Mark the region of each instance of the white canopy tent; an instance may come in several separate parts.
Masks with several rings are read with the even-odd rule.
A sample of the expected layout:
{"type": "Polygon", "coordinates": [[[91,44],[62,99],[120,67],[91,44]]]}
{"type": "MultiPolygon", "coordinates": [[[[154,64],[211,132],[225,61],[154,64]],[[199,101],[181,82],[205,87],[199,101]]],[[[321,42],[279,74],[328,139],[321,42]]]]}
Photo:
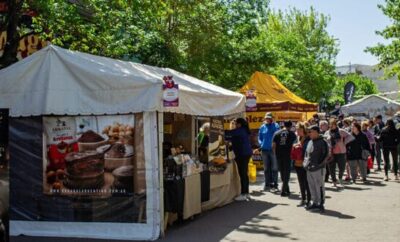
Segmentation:
{"type": "Polygon", "coordinates": [[[129,62],[121,61],[63,49],[54,45],[50,45],[21,61],[0,71],[0,99],[3,106],[11,108],[10,116],[69,115],[114,114],[157,111],[172,112],[194,115],[208,116],[229,115],[242,112],[246,103],[243,95],[222,88],[167,68],[161,68],[129,62]],[[173,76],[174,80],[179,86],[179,107],[163,107],[162,96],[163,76],[173,76]]]}
{"type": "Polygon", "coordinates": [[[345,105],[341,107],[341,112],[347,116],[352,116],[359,119],[368,119],[372,118],[377,115],[382,115],[384,120],[394,116],[397,111],[400,111],[400,103],[382,96],[378,95],[369,95],[352,103],[345,105]]]}
{"type": "MultiPolygon", "coordinates": [[[[121,61],[63,49],[54,45],[50,45],[13,65],[0,71],[0,105],[5,108],[9,108],[11,117],[20,119],[37,116],[61,115],[65,116],[88,115],[104,115],[138,113],[143,113],[144,133],[144,151],[146,163],[146,215],[147,219],[145,224],[127,223],[64,222],[42,221],[11,221],[11,235],[18,235],[76,237],[84,237],[108,239],[153,240],[158,238],[163,227],[162,168],[162,161],[160,157],[163,129],[163,112],[170,112],[201,116],[225,116],[245,112],[245,97],[239,93],[233,92],[167,68],[159,68],[141,64],[121,61]],[[173,76],[174,81],[179,85],[179,107],[164,107],[162,97],[163,76],[173,76]]],[[[11,162],[14,157],[11,153],[11,162]]]]}

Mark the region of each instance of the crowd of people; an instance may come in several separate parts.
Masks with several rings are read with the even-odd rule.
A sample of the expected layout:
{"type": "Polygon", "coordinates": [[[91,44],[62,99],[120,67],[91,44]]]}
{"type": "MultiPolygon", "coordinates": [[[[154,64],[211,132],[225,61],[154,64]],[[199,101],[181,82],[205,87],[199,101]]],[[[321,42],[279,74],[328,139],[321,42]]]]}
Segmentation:
{"type": "MultiPolygon", "coordinates": [[[[360,121],[351,117],[346,117],[342,114],[337,117],[322,121],[317,114],[308,121],[294,124],[290,121],[285,121],[281,127],[274,119],[272,113],[266,113],[264,121],[259,130],[258,140],[264,167],[264,173],[265,181],[264,190],[275,193],[279,192],[283,198],[291,195],[289,181],[292,168],[296,172],[301,194],[301,206],[305,206],[306,210],[318,210],[324,213],[325,193],[325,183],[331,180],[333,188],[344,189],[346,185],[355,184],[359,182],[369,184],[368,175],[375,165],[377,173],[381,171],[383,162],[384,176],[384,182],[393,179],[388,175],[393,171],[395,180],[399,180],[398,158],[400,146],[400,111],[393,119],[389,119],[384,123],[381,115],[378,115],[371,120],[360,121]],[[278,185],[278,173],[280,173],[281,189],[278,185]]],[[[227,131],[227,136],[231,139],[238,166],[242,189],[242,194],[235,200],[242,201],[250,199],[249,192],[249,182],[247,170],[252,150],[250,143],[250,129],[245,119],[239,118],[232,123],[231,131],[227,131]]]]}

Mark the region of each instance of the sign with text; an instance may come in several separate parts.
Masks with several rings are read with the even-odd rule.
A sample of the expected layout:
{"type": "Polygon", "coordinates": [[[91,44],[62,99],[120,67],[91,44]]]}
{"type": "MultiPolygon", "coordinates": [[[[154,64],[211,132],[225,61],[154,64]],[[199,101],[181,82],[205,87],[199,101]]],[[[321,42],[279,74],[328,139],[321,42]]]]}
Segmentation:
{"type": "Polygon", "coordinates": [[[46,139],[47,155],[44,160],[44,193],[50,195],[79,196],[99,197],[120,196],[129,196],[133,194],[133,186],[134,130],[134,115],[117,115],[115,116],[90,116],[68,117],[45,117],[43,121],[46,139]]]}
{"type": "Polygon", "coordinates": [[[178,107],[179,105],[179,88],[178,84],[175,83],[173,79],[173,76],[164,76],[163,81],[164,81],[163,88],[163,101],[164,107],[178,107]]]}
{"type": "Polygon", "coordinates": [[[248,90],[246,93],[246,112],[250,112],[257,111],[257,107],[256,96],[253,90],[248,90]]]}
{"type": "Polygon", "coordinates": [[[210,171],[215,173],[219,172],[224,171],[226,167],[227,155],[225,142],[224,119],[223,117],[214,117],[210,119],[210,123],[209,146],[209,156],[208,154],[210,165],[210,171]]]}

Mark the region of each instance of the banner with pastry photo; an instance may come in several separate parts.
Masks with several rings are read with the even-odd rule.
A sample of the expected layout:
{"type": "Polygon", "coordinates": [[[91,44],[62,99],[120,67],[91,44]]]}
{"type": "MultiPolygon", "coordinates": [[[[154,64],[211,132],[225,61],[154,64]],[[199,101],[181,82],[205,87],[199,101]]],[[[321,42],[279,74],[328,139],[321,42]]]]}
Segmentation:
{"type": "Polygon", "coordinates": [[[209,145],[208,149],[209,151],[208,155],[209,161],[209,168],[210,172],[215,173],[219,173],[223,172],[226,168],[227,157],[226,146],[224,136],[225,138],[224,123],[224,117],[214,117],[210,119],[210,124],[209,145]]]}
{"type": "Polygon", "coordinates": [[[43,121],[45,133],[45,140],[46,148],[44,156],[44,175],[43,183],[44,193],[48,195],[79,196],[89,196],[105,198],[112,196],[132,196],[134,188],[134,170],[133,166],[134,158],[134,115],[117,115],[115,116],[90,116],[68,117],[44,117],[43,121]]]}

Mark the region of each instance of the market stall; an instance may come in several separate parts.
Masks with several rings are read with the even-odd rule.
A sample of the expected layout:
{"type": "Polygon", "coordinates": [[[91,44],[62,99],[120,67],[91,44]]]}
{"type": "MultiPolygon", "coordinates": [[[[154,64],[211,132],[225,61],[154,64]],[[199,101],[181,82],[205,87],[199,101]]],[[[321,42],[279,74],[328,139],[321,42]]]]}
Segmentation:
{"type": "MultiPolygon", "coordinates": [[[[318,105],[307,101],[297,96],[284,86],[275,76],[260,72],[255,72],[250,78],[250,80],[238,91],[246,96],[246,117],[252,132],[252,144],[253,148],[258,148],[258,130],[263,123],[266,112],[272,112],[274,119],[278,122],[288,120],[296,122],[301,121],[305,121],[311,118],[318,111],[318,105]]],[[[260,155],[256,154],[253,157],[253,161],[261,161],[260,155]]]]}
{"type": "Polygon", "coordinates": [[[359,120],[371,119],[377,115],[382,115],[384,122],[389,118],[393,118],[396,112],[400,111],[400,103],[382,96],[378,95],[368,95],[363,98],[353,102],[354,103],[347,104],[341,107],[340,111],[347,116],[352,116],[359,120]]]}
{"type": "MultiPolygon", "coordinates": [[[[20,235],[139,240],[156,240],[164,230],[164,182],[167,177],[165,157],[170,156],[181,165],[175,167],[185,171],[176,187],[179,192],[182,185],[201,191],[202,175],[218,162],[201,166],[196,158],[196,117],[220,117],[244,112],[245,96],[224,89],[170,69],[120,61],[67,50],[51,45],[0,72],[0,98],[2,107],[10,108],[10,228],[11,235],[20,235]]],[[[182,196],[186,219],[204,210],[199,195],[188,196],[189,191],[184,188],[182,196]]],[[[225,159],[223,172],[232,179],[235,170],[225,159]]],[[[202,179],[210,182],[210,198],[214,196],[212,184],[215,179],[202,179]]],[[[215,153],[220,159],[223,154],[222,149],[215,153]]],[[[179,199],[172,205],[180,208],[179,199]]],[[[230,186],[225,183],[218,188],[230,186]]],[[[176,173],[172,182],[177,181],[176,173]]],[[[214,203],[212,207],[222,205],[214,203]]],[[[233,197],[225,199],[231,201],[233,197]]]]}

